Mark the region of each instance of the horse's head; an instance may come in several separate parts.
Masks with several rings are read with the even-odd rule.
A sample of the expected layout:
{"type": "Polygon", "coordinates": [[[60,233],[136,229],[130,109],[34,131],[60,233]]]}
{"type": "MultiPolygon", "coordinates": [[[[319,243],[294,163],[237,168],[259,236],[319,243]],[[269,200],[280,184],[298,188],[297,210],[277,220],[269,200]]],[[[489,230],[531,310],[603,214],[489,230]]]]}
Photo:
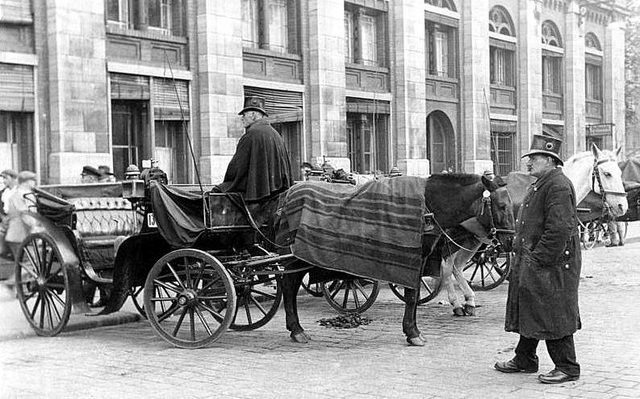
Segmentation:
{"type": "Polygon", "coordinates": [[[622,179],[622,172],[618,164],[618,156],[621,150],[620,146],[615,152],[606,150],[600,150],[594,142],[591,149],[594,157],[592,176],[592,190],[602,196],[603,204],[613,216],[618,217],[624,215],[628,209],[628,203],[622,179]]]}
{"type": "Polygon", "coordinates": [[[483,176],[481,180],[486,189],[483,193],[482,206],[478,219],[488,233],[491,240],[498,240],[507,252],[511,251],[511,244],[515,229],[515,220],[513,212],[513,204],[505,182],[499,177],[492,181],[488,180],[483,176]]]}

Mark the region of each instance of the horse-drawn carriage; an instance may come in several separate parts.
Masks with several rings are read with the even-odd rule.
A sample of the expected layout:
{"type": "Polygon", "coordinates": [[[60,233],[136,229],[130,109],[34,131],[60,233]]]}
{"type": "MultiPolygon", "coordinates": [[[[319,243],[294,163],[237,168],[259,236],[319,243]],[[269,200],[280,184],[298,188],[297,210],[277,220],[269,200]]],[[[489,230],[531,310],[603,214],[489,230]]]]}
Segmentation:
{"type": "MultiPolygon", "coordinates": [[[[44,186],[34,192],[34,204],[38,211],[23,215],[32,231],[21,245],[16,262],[16,289],[24,314],[39,335],[56,335],[64,329],[72,312],[89,312],[82,286],[97,285],[110,291],[110,299],[102,314],[117,311],[133,291],[143,296],[143,310],[158,335],[175,346],[187,348],[202,347],[215,341],[226,329],[248,330],[261,327],[272,318],[284,297],[288,327],[299,341],[301,330],[295,312],[295,295],[303,275],[311,266],[300,267],[301,255],[290,252],[291,245],[279,246],[273,242],[280,197],[258,204],[245,204],[240,195],[214,193],[196,188],[180,189],[153,182],[146,189],[141,181],[75,186],[44,186]]],[[[429,253],[432,243],[423,248],[425,197],[429,202],[430,217],[444,228],[471,217],[481,218],[488,231],[512,228],[512,222],[504,221],[504,204],[500,206],[493,187],[491,194],[477,175],[463,175],[436,179],[432,188],[416,177],[405,179],[414,187],[422,187],[413,195],[422,201],[412,205],[419,214],[403,216],[413,224],[411,232],[418,262],[411,275],[420,272],[420,258],[429,253]],[[450,190],[450,186],[460,192],[454,205],[439,194],[450,190]]],[[[382,264],[375,273],[359,272],[360,277],[383,280],[418,288],[419,282],[386,274],[382,264]]],[[[409,310],[402,325],[409,338],[420,344],[419,333],[409,310]]],[[[397,253],[407,253],[402,241],[391,244],[397,253]]],[[[388,203],[398,203],[397,196],[388,203]]],[[[282,211],[288,212],[286,200],[282,211]]],[[[383,261],[373,258],[374,264],[383,261]]]]}

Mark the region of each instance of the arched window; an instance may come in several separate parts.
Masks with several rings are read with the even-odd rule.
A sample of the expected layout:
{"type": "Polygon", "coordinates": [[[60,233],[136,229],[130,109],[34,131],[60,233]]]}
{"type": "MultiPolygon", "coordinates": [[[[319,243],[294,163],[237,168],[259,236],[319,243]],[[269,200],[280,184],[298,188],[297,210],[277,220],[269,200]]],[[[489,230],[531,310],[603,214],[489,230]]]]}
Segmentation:
{"type": "Polygon", "coordinates": [[[448,9],[452,11],[457,11],[455,7],[455,5],[452,0],[424,0],[424,4],[429,4],[434,6],[448,9]]]}
{"type": "Polygon", "coordinates": [[[508,36],[515,36],[515,28],[511,18],[508,13],[503,7],[499,6],[495,6],[490,10],[489,15],[489,31],[500,34],[508,36]]]}
{"type": "Polygon", "coordinates": [[[542,43],[551,46],[562,48],[562,42],[561,37],[559,31],[557,27],[553,22],[549,21],[545,21],[542,25],[542,43]]]}
{"type": "Polygon", "coordinates": [[[597,37],[594,33],[590,32],[585,35],[585,47],[588,48],[594,49],[600,51],[602,50],[600,43],[597,37]]]}

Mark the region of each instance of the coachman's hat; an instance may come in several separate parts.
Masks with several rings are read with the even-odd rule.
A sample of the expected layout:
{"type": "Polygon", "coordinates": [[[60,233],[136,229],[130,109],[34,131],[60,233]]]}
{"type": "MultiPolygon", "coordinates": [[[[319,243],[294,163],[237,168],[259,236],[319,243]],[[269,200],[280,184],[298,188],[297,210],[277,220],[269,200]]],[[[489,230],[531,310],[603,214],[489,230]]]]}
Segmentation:
{"type": "Polygon", "coordinates": [[[248,111],[257,111],[262,112],[266,117],[269,114],[265,110],[265,100],[263,97],[255,96],[249,96],[245,97],[244,104],[244,108],[237,114],[240,115],[248,111]]]}
{"type": "Polygon", "coordinates": [[[562,143],[562,140],[553,137],[547,136],[538,135],[534,135],[530,150],[521,157],[523,158],[531,155],[538,154],[542,154],[553,158],[558,161],[559,165],[564,165],[562,160],[559,155],[562,143]]]}

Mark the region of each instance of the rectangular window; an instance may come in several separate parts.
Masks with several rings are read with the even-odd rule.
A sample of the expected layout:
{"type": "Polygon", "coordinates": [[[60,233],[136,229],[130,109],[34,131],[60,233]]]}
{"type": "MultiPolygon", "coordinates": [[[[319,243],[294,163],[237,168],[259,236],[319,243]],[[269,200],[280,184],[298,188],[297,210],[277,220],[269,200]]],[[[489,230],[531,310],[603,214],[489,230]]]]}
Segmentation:
{"type": "Polygon", "coordinates": [[[171,34],[171,22],[172,0],[148,0],[149,27],[166,34],[171,34]]]}
{"type": "Polygon", "coordinates": [[[440,31],[439,30],[435,32],[434,39],[435,40],[434,47],[434,69],[435,75],[440,76],[448,76],[448,67],[449,63],[448,58],[449,58],[448,51],[448,36],[446,32],[440,31]]]}
{"type": "Polygon", "coordinates": [[[259,48],[259,25],[258,0],[242,0],[242,29],[243,45],[246,47],[255,48],[259,48]]]}
{"type": "Polygon", "coordinates": [[[490,54],[490,74],[491,84],[501,85],[511,87],[515,87],[515,77],[514,52],[509,50],[495,47],[491,47],[490,54]]]}
{"type": "Polygon", "coordinates": [[[542,62],[542,71],[543,85],[542,83],[543,92],[558,94],[562,94],[562,58],[558,56],[543,55],[542,62]]]}
{"type": "Polygon", "coordinates": [[[515,133],[501,132],[495,132],[491,131],[491,158],[494,163],[495,173],[499,176],[507,176],[511,171],[515,170],[515,166],[516,162],[514,158],[515,150],[515,133]]]}
{"type": "Polygon", "coordinates": [[[354,24],[353,13],[349,11],[345,11],[344,21],[345,27],[345,61],[348,63],[354,63],[355,59],[354,40],[355,40],[354,33],[354,24]]]}
{"type": "Polygon", "coordinates": [[[33,135],[33,115],[30,113],[0,111],[0,169],[33,170],[35,165],[33,135]]]}
{"type": "Polygon", "coordinates": [[[602,70],[601,66],[587,63],[585,70],[585,94],[587,99],[597,101],[602,101],[602,70]]]}
{"type": "Polygon", "coordinates": [[[386,38],[386,13],[362,7],[357,7],[350,3],[348,8],[345,12],[344,22],[345,26],[345,61],[349,63],[354,63],[371,66],[386,66],[387,39],[386,38]]]}
{"type": "Polygon", "coordinates": [[[377,60],[378,60],[376,48],[376,41],[377,33],[376,18],[366,15],[362,15],[360,22],[361,32],[361,36],[362,60],[364,65],[374,66],[378,64],[377,60]]]}
{"type": "Polygon", "coordinates": [[[131,21],[130,16],[129,0],[108,0],[107,7],[107,17],[108,21],[115,22],[123,25],[127,27],[131,21]]]}
{"type": "Polygon", "coordinates": [[[269,22],[268,27],[269,31],[268,35],[269,39],[269,49],[280,52],[287,52],[288,46],[288,29],[287,6],[287,0],[270,0],[269,5],[269,22]]]}
{"type": "Polygon", "coordinates": [[[430,21],[425,21],[425,50],[427,70],[429,75],[450,77],[454,78],[457,77],[456,58],[457,51],[456,46],[456,30],[446,25],[434,23],[430,21]]]}

